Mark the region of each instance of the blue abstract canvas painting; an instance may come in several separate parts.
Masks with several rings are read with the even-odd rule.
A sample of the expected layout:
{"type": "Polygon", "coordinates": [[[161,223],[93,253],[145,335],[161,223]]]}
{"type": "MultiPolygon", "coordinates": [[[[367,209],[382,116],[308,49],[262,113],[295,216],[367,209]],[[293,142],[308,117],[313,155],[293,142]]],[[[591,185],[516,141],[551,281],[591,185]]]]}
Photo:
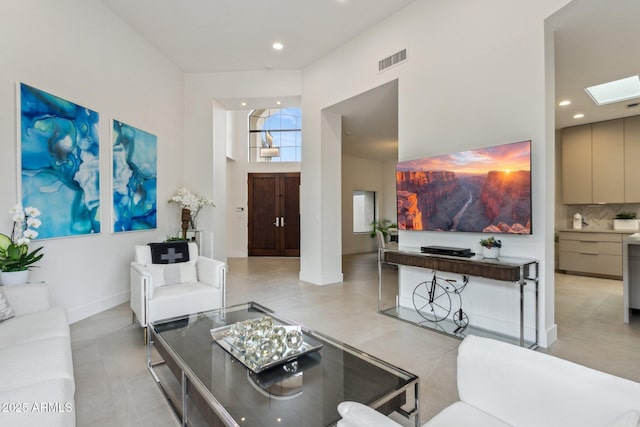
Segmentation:
{"type": "Polygon", "coordinates": [[[113,120],[112,133],[113,147],[112,151],[113,157],[113,231],[117,233],[129,231],[155,229],[157,224],[157,136],[117,120],[113,120]]]}
{"type": "Polygon", "coordinates": [[[92,234],[100,232],[100,225],[99,113],[25,84],[21,83],[19,88],[20,112],[21,188],[23,205],[37,207],[42,213],[42,225],[39,231],[39,238],[49,238],[92,234]]]}

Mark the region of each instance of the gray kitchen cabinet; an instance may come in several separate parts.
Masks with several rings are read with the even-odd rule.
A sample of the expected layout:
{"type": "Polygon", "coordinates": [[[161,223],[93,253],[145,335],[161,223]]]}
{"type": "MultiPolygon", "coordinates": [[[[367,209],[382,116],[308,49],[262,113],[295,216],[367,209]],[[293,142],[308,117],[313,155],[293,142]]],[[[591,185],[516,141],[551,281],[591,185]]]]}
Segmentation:
{"type": "Polygon", "coordinates": [[[624,238],[630,235],[625,233],[559,231],[559,269],[564,271],[589,275],[603,276],[622,277],[622,243],[624,238]]]}
{"type": "Polygon", "coordinates": [[[592,139],[591,124],[566,128],[562,130],[562,191],[564,204],[579,204],[592,203],[592,139]]]}
{"type": "Polygon", "coordinates": [[[564,204],[592,204],[640,202],[640,169],[631,161],[640,157],[640,122],[623,119],[612,120],[566,128],[562,130],[562,196],[564,204]]]}
{"type": "Polygon", "coordinates": [[[624,153],[624,128],[622,119],[592,123],[592,203],[619,203],[625,201],[624,184],[625,180],[624,153]]]}
{"type": "Polygon", "coordinates": [[[626,203],[640,203],[640,168],[638,164],[640,157],[640,116],[632,116],[624,119],[624,163],[625,177],[624,186],[626,203]]]}

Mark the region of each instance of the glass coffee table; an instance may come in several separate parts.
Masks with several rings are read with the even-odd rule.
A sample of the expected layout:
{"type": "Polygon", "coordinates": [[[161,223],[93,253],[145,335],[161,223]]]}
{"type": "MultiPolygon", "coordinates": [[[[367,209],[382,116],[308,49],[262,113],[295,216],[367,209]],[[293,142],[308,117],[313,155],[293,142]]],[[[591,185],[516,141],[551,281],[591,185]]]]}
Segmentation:
{"type": "Polygon", "coordinates": [[[250,302],[217,310],[151,323],[149,327],[148,368],[160,386],[183,425],[236,426],[286,426],[297,427],[333,426],[340,418],[336,406],[343,401],[358,401],[387,414],[396,411],[408,418],[414,417],[416,427],[420,425],[418,413],[418,377],[401,369],[295,322],[289,320],[254,302],[250,302]],[[247,364],[239,352],[217,340],[221,330],[230,340],[237,325],[265,318],[272,318],[275,325],[299,329],[307,351],[276,359],[266,367],[247,364]]]}

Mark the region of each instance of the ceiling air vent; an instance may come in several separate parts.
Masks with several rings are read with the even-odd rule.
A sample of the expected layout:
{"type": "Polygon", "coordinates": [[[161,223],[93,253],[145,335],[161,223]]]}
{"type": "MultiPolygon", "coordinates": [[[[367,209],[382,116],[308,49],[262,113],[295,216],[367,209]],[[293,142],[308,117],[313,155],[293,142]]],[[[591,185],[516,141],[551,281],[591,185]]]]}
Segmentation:
{"type": "Polygon", "coordinates": [[[404,49],[394,54],[379,61],[378,67],[380,72],[384,71],[389,68],[403,62],[407,60],[407,49],[404,49]]]}

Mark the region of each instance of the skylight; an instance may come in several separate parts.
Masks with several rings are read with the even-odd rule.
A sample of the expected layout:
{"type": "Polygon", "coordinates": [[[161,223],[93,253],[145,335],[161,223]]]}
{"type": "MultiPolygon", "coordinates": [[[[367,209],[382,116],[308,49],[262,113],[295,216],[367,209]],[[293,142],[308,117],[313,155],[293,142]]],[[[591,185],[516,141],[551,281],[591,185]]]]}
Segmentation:
{"type": "Polygon", "coordinates": [[[622,101],[640,97],[640,76],[636,75],[630,77],[586,88],[585,90],[591,97],[597,105],[603,105],[622,101]]]}

